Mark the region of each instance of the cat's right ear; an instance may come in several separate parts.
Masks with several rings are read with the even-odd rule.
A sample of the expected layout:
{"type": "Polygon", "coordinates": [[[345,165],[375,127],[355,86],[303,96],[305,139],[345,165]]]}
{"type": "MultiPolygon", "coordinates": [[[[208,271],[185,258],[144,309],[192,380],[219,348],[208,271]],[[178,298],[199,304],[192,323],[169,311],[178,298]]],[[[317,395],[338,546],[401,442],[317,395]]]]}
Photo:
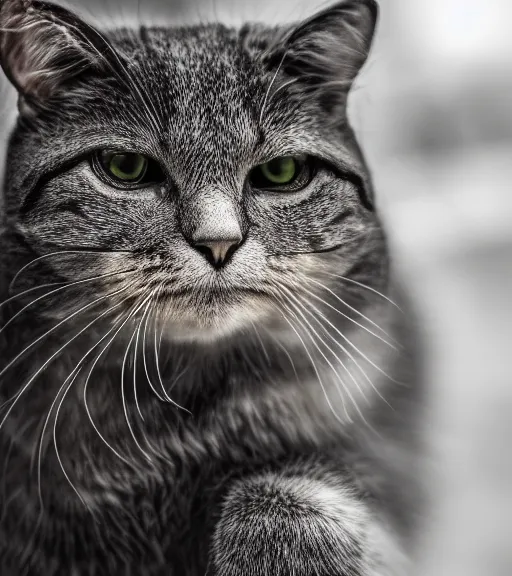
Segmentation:
{"type": "Polygon", "coordinates": [[[4,72],[19,93],[19,107],[21,114],[28,115],[45,108],[57,97],[61,96],[72,82],[85,73],[104,68],[113,52],[110,46],[100,33],[64,8],[51,4],[34,0],[0,0],[0,63],[4,72]]]}
{"type": "Polygon", "coordinates": [[[262,62],[273,77],[272,84],[277,94],[279,87],[295,81],[295,87],[303,90],[302,95],[304,99],[318,102],[327,114],[337,122],[343,122],[346,112],[348,95],[354,82],[369,54],[378,18],[378,7],[375,0],[338,0],[338,1],[307,19],[296,24],[281,26],[258,35],[258,31],[246,35],[245,42],[254,45],[253,51],[260,47],[262,62]]]}

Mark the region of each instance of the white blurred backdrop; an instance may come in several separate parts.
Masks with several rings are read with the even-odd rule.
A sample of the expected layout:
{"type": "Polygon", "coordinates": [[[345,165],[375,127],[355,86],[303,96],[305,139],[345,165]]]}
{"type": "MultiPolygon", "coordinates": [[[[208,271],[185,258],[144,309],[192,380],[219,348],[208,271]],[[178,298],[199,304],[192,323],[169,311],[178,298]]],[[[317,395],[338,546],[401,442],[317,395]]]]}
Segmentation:
{"type": "MultiPolygon", "coordinates": [[[[432,443],[442,465],[431,483],[438,491],[437,505],[432,511],[418,574],[442,576],[509,576],[512,572],[512,352],[512,86],[512,0],[381,0],[381,18],[374,50],[351,100],[351,117],[374,172],[379,208],[386,220],[397,265],[407,279],[420,311],[428,346],[432,410],[429,428],[432,443]]],[[[330,2],[290,0],[75,0],[74,4],[83,15],[100,23],[139,20],[149,23],[156,21],[193,22],[217,19],[231,24],[253,19],[273,23],[302,18],[330,2]]],[[[14,113],[14,96],[3,80],[0,84],[0,153],[14,113]]]]}

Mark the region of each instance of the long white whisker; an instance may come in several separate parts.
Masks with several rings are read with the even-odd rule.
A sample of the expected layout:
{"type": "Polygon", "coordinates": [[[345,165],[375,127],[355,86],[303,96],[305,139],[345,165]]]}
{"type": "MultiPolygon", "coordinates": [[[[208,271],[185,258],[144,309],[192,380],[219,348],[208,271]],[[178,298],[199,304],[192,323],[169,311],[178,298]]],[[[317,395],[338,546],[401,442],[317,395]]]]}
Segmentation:
{"type": "MultiPolygon", "coordinates": [[[[58,448],[56,436],[57,423],[61,407],[68,392],[73,385],[80,372],[82,367],[79,367],[75,374],[72,378],[61,399],[56,411],[53,429],[53,438],[56,455],[58,461],[61,469],[67,481],[85,507],[90,510],[90,507],[88,506],[80,493],[74,485],[64,467],[58,448]]],[[[38,472],[39,476],[39,494],[41,509],[43,509],[43,504],[40,480],[40,463],[38,472]]]]}
{"type": "MultiPolygon", "coordinates": [[[[164,385],[163,380],[161,373],[159,351],[159,347],[157,342],[157,338],[156,325],[154,328],[154,345],[155,363],[157,371],[157,376],[162,390],[165,397],[168,402],[172,402],[172,399],[169,397],[164,385]]],[[[161,333],[163,335],[163,327],[161,333]]],[[[161,338],[160,343],[161,345],[161,338]]]]}
{"type": "MultiPolygon", "coordinates": [[[[158,306],[155,306],[155,312],[153,318],[154,344],[155,359],[158,363],[158,358],[160,355],[163,340],[163,336],[166,326],[168,316],[166,313],[161,324],[160,334],[157,347],[157,318],[158,306]]],[[[163,280],[157,288],[157,295],[155,299],[157,303],[160,298],[164,287],[166,282],[163,280]]],[[[162,320],[162,318],[159,319],[162,320]]]]}
{"type": "Polygon", "coordinates": [[[159,348],[157,344],[157,334],[155,326],[154,335],[154,343],[155,361],[158,379],[164,395],[168,402],[172,403],[176,407],[190,414],[190,411],[185,408],[174,401],[168,394],[165,388],[162,376],[160,367],[158,350],[159,348]]]}
{"type": "Polygon", "coordinates": [[[41,509],[43,509],[43,504],[41,480],[42,475],[41,471],[42,467],[42,457],[44,438],[48,424],[50,420],[53,409],[57,403],[61,394],[61,393],[71,379],[70,387],[73,384],[77,377],[83,366],[82,367],[79,363],[65,380],[59,389],[49,409],[40,434],[39,441],[38,458],[37,471],[39,500],[41,509]]]}
{"type": "MultiPolygon", "coordinates": [[[[172,383],[169,388],[169,391],[172,391],[182,377],[188,372],[189,368],[188,366],[185,366],[178,374],[174,379],[172,383]]],[[[190,414],[190,412],[184,408],[182,409],[184,410],[190,414]]]]}
{"type": "MultiPolygon", "coordinates": [[[[155,353],[157,353],[159,358],[161,352],[163,337],[164,332],[167,325],[169,313],[166,313],[163,320],[158,342],[158,349],[155,348],[155,353]]],[[[162,282],[159,287],[159,291],[158,296],[159,297],[162,291],[165,284],[166,283],[162,282]]],[[[156,315],[155,318],[155,323],[154,327],[155,333],[155,347],[156,345],[156,315]]]]}
{"type": "Polygon", "coordinates": [[[32,260],[21,268],[16,274],[12,280],[9,286],[9,291],[11,291],[16,281],[23,272],[27,269],[41,260],[60,255],[78,254],[85,255],[97,255],[102,253],[115,254],[125,254],[130,252],[128,251],[115,251],[113,252],[109,251],[101,252],[96,251],[76,250],[66,250],[62,251],[59,251],[48,254],[43,255],[32,260]]]}
{"type": "MultiPolygon", "coordinates": [[[[308,312],[311,316],[322,328],[329,337],[349,358],[355,365],[366,380],[382,400],[392,409],[393,408],[376,387],[356,359],[347,348],[346,348],[329,332],[318,318],[317,315],[319,316],[344,339],[348,340],[339,330],[318,308],[302,297],[302,302],[308,304],[316,313],[316,315],[309,311],[308,312]]],[[[382,370],[379,371],[383,374],[382,370]]]]}
{"type": "Polygon", "coordinates": [[[270,367],[271,363],[270,358],[262,340],[258,331],[255,325],[251,320],[250,322],[255,333],[258,341],[262,350],[267,363],[270,367]]]}
{"type": "Polygon", "coordinates": [[[134,351],[133,362],[133,388],[135,404],[138,412],[142,421],[144,422],[144,417],[140,408],[138,399],[137,386],[137,358],[140,336],[142,326],[145,319],[150,309],[151,305],[151,299],[147,305],[144,311],[138,326],[136,330],[136,335],[134,351]]]}
{"type": "Polygon", "coordinates": [[[19,299],[28,294],[41,289],[50,287],[61,286],[68,283],[64,282],[56,282],[54,283],[50,283],[34,286],[28,289],[27,289],[20,293],[15,294],[7,299],[0,303],[0,308],[6,305],[15,300],[19,299]]]}
{"type": "MultiPolygon", "coordinates": [[[[326,344],[324,340],[320,337],[305,317],[299,310],[299,308],[308,314],[323,328],[326,333],[330,336],[328,332],[316,318],[297,297],[294,296],[290,291],[286,290],[287,295],[294,300],[296,304],[294,308],[301,316],[310,328],[324,345],[338,361],[342,367],[347,373],[364,398],[368,403],[368,400],[365,395],[359,384],[353,375],[338,355],[334,352],[330,346],[326,344]]],[[[293,305],[292,301],[289,303],[293,305]]],[[[335,342],[337,341],[331,337],[335,342]]]]}
{"type": "MultiPolygon", "coordinates": [[[[298,306],[293,304],[290,298],[286,298],[292,307],[303,319],[309,329],[316,337],[338,361],[351,378],[361,394],[366,398],[362,390],[352,374],[333,350],[318,333],[300,310],[298,306]]],[[[312,337],[312,342],[329,366],[338,380],[351,401],[362,420],[366,424],[370,427],[349,389],[341,378],[338,372],[332,363],[317,344],[315,340],[312,337]]],[[[339,395],[343,402],[346,415],[349,421],[349,422],[353,422],[346,408],[343,396],[338,387],[337,387],[339,395]]],[[[304,327],[304,325],[301,321],[297,319],[299,323],[304,327]]]]}
{"type": "MultiPolygon", "coordinates": [[[[160,331],[160,334],[158,340],[158,347],[154,350],[160,355],[163,340],[164,332],[167,326],[168,318],[168,314],[165,314],[160,331]]],[[[155,347],[156,345],[156,325],[155,327],[155,347]]]]}
{"type": "MultiPolygon", "coordinates": [[[[61,352],[89,328],[97,319],[97,318],[79,331],[76,335],[71,338],[53,354],[45,362],[28,381],[17,395],[0,423],[0,430],[20,398],[30,386],[32,383],[61,352]]],[[[77,311],[70,315],[50,330],[41,336],[28,346],[9,363],[0,373],[0,378],[4,375],[7,370],[29,349],[63,324],[92,306],[102,301],[125,291],[128,287],[124,287],[112,293],[103,296],[84,306],[77,311]]]]}
{"type": "MultiPolygon", "coordinates": [[[[119,327],[97,356],[90,369],[85,382],[83,392],[83,396],[85,409],[90,422],[98,436],[109,449],[122,461],[127,465],[131,465],[129,461],[113,448],[101,433],[95,423],[90,412],[87,401],[87,391],[90,378],[95,368],[102,356],[112,343],[124,327],[135,314],[146,304],[146,299],[142,304],[136,305],[133,308],[127,315],[124,320],[121,319],[117,324],[119,327]]],[[[104,340],[112,332],[110,331],[102,340],[104,340]]]]}
{"type": "Polygon", "coordinates": [[[143,342],[142,346],[143,354],[143,360],[144,368],[147,380],[151,389],[158,399],[162,402],[169,402],[166,398],[160,395],[160,394],[156,389],[154,385],[150,376],[148,367],[147,363],[146,352],[147,348],[146,344],[147,338],[147,331],[149,320],[151,316],[151,313],[146,316],[146,319],[143,334],[143,342]]]}
{"type": "MultiPolygon", "coordinates": [[[[359,348],[353,344],[351,340],[347,337],[331,323],[328,320],[324,315],[322,315],[324,319],[328,322],[345,342],[353,349],[367,362],[373,367],[380,373],[391,381],[395,383],[400,385],[404,385],[404,383],[396,380],[376,364],[363,352],[359,348]]],[[[314,296],[324,304],[335,311],[338,310],[322,299],[318,297],[306,289],[303,289],[310,295],[314,296]]]]}
{"type": "Polygon", "coordinates": [[[280,92],[290,85],[291,85],[300,81],[297,77],[287,81],[282,84],[276,89],[272,95],[272,99],[274,99],[277,95],[280,92]]]}
{"type": "Polygon", "coordinates": [[[277,309],[287,323],[296,335],[303,347],[311,363],[313,369],[317,378],[317,380],[321,387],[328,406],[332,413],[335,418],[340,424],[345,425],[346,423],[338,414],[334,408],[330,400],[326,389],[315,362],[312,356],[303,339],[297,330],[292,323],[288,318],[284,311],[278,306],[277,309]]]}
{"type": "MultiPolygon", "coordinates": [[[[43,255],[32,260],[21,268],[16,274],[12,280],[9,287],[9,291],[12,289],[18,278],[25,270],[40,261],[47,258],[64,254],[70,254],[69,251],[59,251],[43,255]]],[[[78,252],[70,252],[72,253],[76,253],[78,252]]]]}
{"type": "Polygon", "coordinates": [[[22,308],[15,314],[4,324],[0,330],[1,335],[11,323],[25,311],[30,308],[35,304],[40,301],[50,296],[68,289],[75,286],[105,278],[127,273],[134,272],[133,268],[132,270],[125,271],[105,274],[83,280],[76,281],[72,283],[62,286],[43,295],[33,300],[22,308]]]}
{"type": "MultiPolygon", "coordinates": [[[[71,383],[64,394],[65,397],[70,386],[71,387],[79,373],[82,370],[84,362],[87,358],[112,332],[115,328],[115,324],[107,333],[86,352],[78,362],[77,365],[68,376],[60,388],[55,397],[48,412],[40,437],[38,459],[38,477],[39,495],[41,506],[43,506],[41,488],[41,466],[43,441],[46,430],[55,405],[57,402],[61,392],[64,388],[69,380],[72,379],[71,383]]],[[[104,317],[123,304],[123,302],[130,297],[122,300],[100,315],[95,321],[97,321],[104,317]]],[[[62,403],[62,402],[60,402],[56,415],[56,420],[62,403]]],[[[65,471],[63,470],[65,477],[69,479],[65,471]]],[[[58,455],[57,445],[55,445],[56,450],[58,455]]],[[[62,463],[61,464],[61,468],[63,468],[62,463]]],[[[70,483],[73,488],[75,487],[70,483]]]]}
{"type": "Polygon", "coordinates": [[[264,328],[268,335],[284,353],[288,359],[294,373],[297,382],[301,382],[300,381],[296,367],[294,362],[288,350],[268,329],[264,328]]]}
{"type": "Polygon", "coordinates": [[[344,276],[328,272],[324,272],[331,276],[342,280],[346,282],[352,283],[362,288],[372,292],[381,297],[397,308],[400,312],[405,313],[394,301],[384,294],[380,292],[372,287],[350,278],[344,276]]]}
{"type": "MultiPolygon", "coordinates": [[[[393,349],[398,352],[398,348],[390,342],[355,320],[327,302],[323,299],[313,292],[303,287],[303,290],[311,296],[320,301],[340,315],[344,317],[393,349]]],[[[334,291],[313,279],[309,279],[310,282],[317,284],[330,293],[340,302],[375,326],[387,336],[391,336],[387,333],[373,321],[341,299],[334,291]]]]}
{"type": "MultiPolygon", "coordinates": [[[[137,438],[132,427],[128,413],[124,387],[126,365],[131,346],[135,338],[138,329],[135,329],[128,343],[123,359],[121,373],[121,393],[123,408],[125,419],[131,435],[135,443],[148,462],[152,462],[151,456],[144,450],[137,439],[137,438]]],[[[139,309],[149,301],[151,297],[149,297],[139,309]]]]}

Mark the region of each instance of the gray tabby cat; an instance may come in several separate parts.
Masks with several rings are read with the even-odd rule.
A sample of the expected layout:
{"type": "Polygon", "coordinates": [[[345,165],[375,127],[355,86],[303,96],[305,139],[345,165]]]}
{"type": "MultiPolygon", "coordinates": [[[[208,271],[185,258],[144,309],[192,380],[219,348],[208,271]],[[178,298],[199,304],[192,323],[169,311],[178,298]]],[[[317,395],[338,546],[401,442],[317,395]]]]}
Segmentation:
{"type": "Polygon", "coordinates": [[[0,435],[0,575],[275,576],[405,576],[419,502],[413,454],[420,454],[418,384],[414,374],[409,333],[390,274],[385,237],[375,209],[370,177],[346,116],[348,92],[368,54],[378,12],[373,0],[347,0],[293,26],[246,25],[237,31],[220,25],[99,32],[63,8],[33,0],[0,1],[0,49],[2,69],[19,93],[19,116],[9,144],[1,230],[0,435]]]}

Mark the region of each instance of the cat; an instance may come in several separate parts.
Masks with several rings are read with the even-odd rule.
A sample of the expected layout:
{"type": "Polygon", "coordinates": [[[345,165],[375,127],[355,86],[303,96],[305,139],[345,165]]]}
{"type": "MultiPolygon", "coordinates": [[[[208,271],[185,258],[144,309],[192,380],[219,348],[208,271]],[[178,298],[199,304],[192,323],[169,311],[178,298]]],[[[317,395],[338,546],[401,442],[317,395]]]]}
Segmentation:
{"type": "Polygon", "coordinates": [[[414,535],[421,517],[422,389],[412,314],[390,260],[385,234],[377,212],[370,174],[347,118],[348,95],[371,49],[378,13],[374,0],[344,0],[292,25],[246,24],[236,29],[220,25],[98,30],[65,8],[36,0],[0,1],[0,61],[5,74],[19,93],[18,116],[8,147],[1,230],[0,279],[0,461],[0,573],[4,576],[24,575],[251,576],[398,576],[410,574],[414,535]]]}

